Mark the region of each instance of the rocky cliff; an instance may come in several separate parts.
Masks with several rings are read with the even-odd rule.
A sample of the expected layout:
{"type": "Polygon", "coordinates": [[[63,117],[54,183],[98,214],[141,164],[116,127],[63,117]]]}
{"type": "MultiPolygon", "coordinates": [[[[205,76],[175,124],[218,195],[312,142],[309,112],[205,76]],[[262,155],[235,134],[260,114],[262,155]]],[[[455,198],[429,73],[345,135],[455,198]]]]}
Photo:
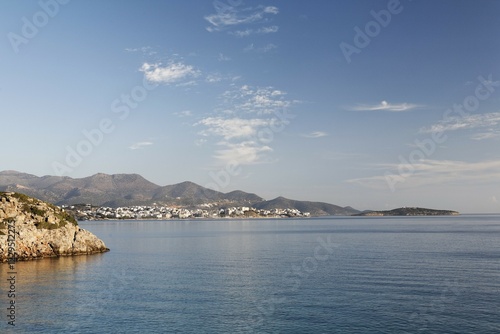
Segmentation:
{"type": "Polygon", "coordinates": [[[98,253],[109,251],[104,242],[91,233],[79,227],[76,220],[65,211],[51,204],[17,193],[0,193],[0,262],[7,262],[12,256],[12,251],[15,250],[17,261],[36,259],[46,257],[52,257],[70,255],[78,255],[98,253]]]}

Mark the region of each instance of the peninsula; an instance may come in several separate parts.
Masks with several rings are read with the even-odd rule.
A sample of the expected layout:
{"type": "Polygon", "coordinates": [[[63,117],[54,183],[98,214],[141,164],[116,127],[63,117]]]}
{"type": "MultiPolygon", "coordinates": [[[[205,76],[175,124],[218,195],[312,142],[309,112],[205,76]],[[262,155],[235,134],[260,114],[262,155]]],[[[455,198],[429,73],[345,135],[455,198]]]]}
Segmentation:
{"type": "Polygon", "coordinates": [[[404,208],[399,208],[391,210],[385,211],[368,211],[353,215],[354,216],[431,216],[452,215],[459,215],[459,212],[455,211],[445,210],[439,210],[423,208],[413,207],[402,207],[404,208]]]}
{"type": "Polygon", "coordinates": [[[64,210],[56,206],[22,194],[9,192],[0,192],[0,262],[14,261],[20,261],[51,257],[100,253],[109,251],[104,242],[91,233],[79,227],[74,217],[64,210]]]}

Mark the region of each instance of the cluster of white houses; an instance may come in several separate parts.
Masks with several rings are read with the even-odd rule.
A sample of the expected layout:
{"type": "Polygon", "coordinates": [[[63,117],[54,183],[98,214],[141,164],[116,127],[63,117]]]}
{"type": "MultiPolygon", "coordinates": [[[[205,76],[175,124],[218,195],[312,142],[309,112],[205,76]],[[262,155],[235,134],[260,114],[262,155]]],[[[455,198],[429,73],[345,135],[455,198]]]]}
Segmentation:
{"type": "Polygon", "coordinates": [[[211,218],[232,217],[236,218],[255,217],[279,218],[290,217],[309,217],[310,213],[306,212],[302,212],[296,209],[274,209],[270,210],[258,209],[250,207],[235,207],[214,209],[209,207],[193,209],[165,207],[166,206],[136,206],[112,208],[110,207],[94,207],[87,205],[84,207],[77,208],[73,206],[62,206],[74,212],[79,220],[125,219],[182,219],[205,218],[211,218]]]}

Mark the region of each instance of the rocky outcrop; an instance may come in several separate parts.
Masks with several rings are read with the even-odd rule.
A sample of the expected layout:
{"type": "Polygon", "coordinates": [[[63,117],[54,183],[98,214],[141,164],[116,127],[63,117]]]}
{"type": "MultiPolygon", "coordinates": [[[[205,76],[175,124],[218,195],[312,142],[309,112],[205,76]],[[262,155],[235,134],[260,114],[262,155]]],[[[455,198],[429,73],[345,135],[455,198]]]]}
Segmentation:
{"type": "Polygon", "coordinates": [[[0,193],[0,262],[7,262],[12,256],[12,250],[15,249],[16,260],[29,260],[47,257],[101,253],[109,250],[101,240],[91,233],[79,227],[76,220],[68,213],[56,206],[18,193],[0,193]]]}

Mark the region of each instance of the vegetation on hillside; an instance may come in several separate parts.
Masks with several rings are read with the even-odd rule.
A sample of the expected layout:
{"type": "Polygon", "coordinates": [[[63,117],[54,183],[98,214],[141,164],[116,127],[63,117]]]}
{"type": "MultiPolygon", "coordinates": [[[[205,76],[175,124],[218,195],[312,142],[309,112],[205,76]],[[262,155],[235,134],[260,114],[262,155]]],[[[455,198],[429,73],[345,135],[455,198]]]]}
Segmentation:
{"type": "MultiPolygon", "coordinates": [[[[77,221],[71,214],[52,204],[45,202],[39,200],[20,193],[10,193],[0,192],[0,201],[2,197],[7,199],[10,197],[15,198],[18,200],[21,210],[24,214],[29,215],[36,221],[35,226],[39,229],[57,229],[62,227],[69,223],[74,225],[78,225],[77,221]]],[[[6,221],[0,221],[0,229],[6,229],[6,221]]]]}

